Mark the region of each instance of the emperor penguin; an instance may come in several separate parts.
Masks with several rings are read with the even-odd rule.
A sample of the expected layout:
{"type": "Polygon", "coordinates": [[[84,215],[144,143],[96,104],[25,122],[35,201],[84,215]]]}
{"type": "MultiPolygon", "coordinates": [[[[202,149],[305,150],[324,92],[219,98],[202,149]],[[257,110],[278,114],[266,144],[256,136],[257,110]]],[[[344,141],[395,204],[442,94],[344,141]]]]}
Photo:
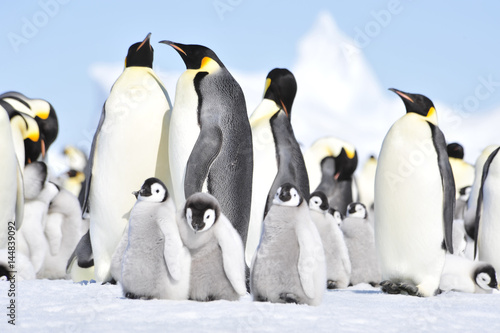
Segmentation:
{"type": "Polygon", "coordinates": [[[476,239],[476,226],[475,224],[477,212],[477,207],[478,199],[482,182],[483,168],[488,158],[494,150],[495,151],[500,145],[490,145],[483,149],[483,150],[476,160],[475,165],[475,173],[474,182],[472,186],[464,218],[465,228],[467,233],[471,238],[476,239]]]}
{"type": "MultiPolygon", "coordinates": [[[[30,259],[20,252],[17,252],[15,256],[15,270],[14,277],[16,281],[29,280],[36,279],[36,273],[31,263],[30,259]]],[[[12,275],[8,258],[10,256],[9,252],[7,248],[0,248],[0,281],[7,280],[11,280],[12,275]]]]}
{"type": "Polygon", "coordinates": [[[465,229],[464,221],[460,219],[456,219],[453,223],[453,246],[454,252],[453,250],[454,255],[461,256],[473,260],[474,258],[475,245],[475,241],[468,235],[465,229]]]}
{"type": "Polygon", "coordinates": [[[359,194],[359,201],[364,204],[367,209],[369,213],[369,217],[372,221],[374,218],[374,189],[375,178],[377,163],[377,159],[374,155],[370,155],[363,165],[357,177],[356,182],[358,188],[359,194]]]}
{"type": "Polygon", "coordinates": [[[168,132],[171,104],[166,89],[152,69],[153,57],[153,49],[150,44],[150,33],[144,40],[129,47],[124,70],[113,86],[109,96],[104,105],[99,123],[93,139],[88,165],[89,172],[86,181],[86,193],[82,211],[90,210],[90,241],[83,244],[92,244],[95,269],[95,278],[99,281],[107,282],[111,279],[110,274],[111,257],[124,232],[134,201],[130,193],[141,186],[144,180],[152,175],[163,181],[169,188],[170,178],[168,159],[168,132]]]}
{"type": "Polygon", "coordinates": [[[459,196],[456,200],[456,205],[454,214],[454,218],[455,220],[459,219],[463,221],[465,217],[467,209],[468,202],[471,194],[472,186],[468,186],[461,188],[459,191],[459,196]]]}
{"type": "Polygon", "coordinates": [[[447,254],[443,271],[441,276],[440,285],[440,289],[443,291],[456,291],[470,293],[492,293],[494,289],[498,290],[498,285],[495,268],[491,265],[482,261],[476,261],[456,255],[447,254]]]}
{"type": "Polygon", "coordinates": [[[280,185],[288,182],[296,184],[307,202],[309,195],[309,182],[304,160],[300,147],[295,137],[291,124],[292,106],[297,90],[297,83],[292,73],[288,69],[275,68],[267,74],[263,100],[249,118],[252,131],[252,135],[254,158],[254,173],[252,187],[252,208],[248,236],[245,249],[246,262],[249,266],[259,242],[264,218],[271,206],[277,189],[280,185]]]}
{"type": "Polygon", "coordinates": [[[338,289],[347,288],[349,284],[351,272],[351,263],[347,246],[340,226],[341,220],[340,212],[336,211],[330,214],[329,211],[328,199],[324,193],[318,191],[311,194],[309,202],[310,215],[317,228],[321,238],[324,250],[326,266],[327,289],[338,289]]]}
{"type": "Polygon", "coordinates": [[[474,182],[475,172],[474,166],[468,163],[464,159],[464,150],[463,146],[458,143],[451,143],[447,145],[447,151],[449,158],[450,166],[451,166],[455,183],[456,193],[456,199],[460,198],[460,191],[464,188],[472,186],[473,182],[474,182]]]}
{"type": "Polygon", "coordinates": [[[361,283],[368,283],[376,287],[380,282],[380,271],[375,246],[374,228],[368,218],[366,206],[359,202],[353,202],[347,206],[347,216],[342,222],[341,228],[344,236],[348,251],[352,269],[351,268],[350,283],[354,285],[361,283]]]}
{"type": "Polygon", "coordinates": [[[24,208],[24,193],[22,173],[21,167],[18,162],[15,150],[14,143],[11,131],[12,131],[8,114],[0,104],[0,170],[2,170],[2,177],[0,177],[0,249],[8,247],[9,225],[14,225],[18,230],[22,224],[24,208]]]}
{"type": "Polygon", "coordinates": [[[184,244],[189,250],[191,254],[191,269],[189,293],[189,299],[199,301],[227,300],[235,301],[246,294],[245,275],[245,266],[243,244],[239,235],[229,220],[223,213],[221,208],[215,197],[207,193],[198,192],[188,197],[183,208],[178,211],[178,222],[180,234],[184,244]]]}
{"type": "Polygon", "coordinates": [[[452,172],[447,154],[445,137],[437,125],[437,115],[432,101],[424,95],[407,93],[391,88],[403,100],[407,113],[393,124],[383,142],[379,156],[375,182],[375,233],[376,245],[382,276],[382,291],[389,293],[399,293],[422,296],[432,296],[438,292],[440,276],[443,269],[446,249],[453,254],[452,239],[452,229],[455,200],[455,189],[452,172]]]}
{"type": "Polygon", "coordinates": [[[275,303],[293,303],[313,305],[320,305],[326,288],[326,269],[324,249],[319,233],[311,218],[307,201],[304,200],[297,187],[289,183],[285,183],[277,189],[273,203],[264,221],[262,236],[251,266],[250,288],[254,301],[267,301],[275,303]]]}
{"type": "Polygon", "coordinates": [[[188,249],[184,246],[180,236],[176,218],[176,212],[174,203],[167,189],[161,180],[153,177],[147,179],[138,191],[133,194],[138,198],[130,214],[128,233],[128,244],[124,252],[121,265],[121,284],[124,296],[129,298],[152,299],[150,298],[182,300],[188,299],[189,289],[190,263],[190,255],[188,249]]]}
{"type": "Polygon", "coordinates": [[[0,99],[10,104],[15,109],[22,113],[30,115],[36,122],[39,128],[40,134],[40,139],[36,141],[26,140],[24,142],[26,154],[25,161],[21,161],[21,163],[27,164],[37,160],[41,157],[44,158],[49,147],[56,139],[58,132],[58,121],[56,113],[53,107],[48,101],[41,99],[35,99],[29,98],[19,92],[11,91],[0,95],[0,99]]]}
{"type": "Polygon", "coordinates": [[[169,144],[170,164],[174,197],[177,207],[181,207],[189,196],[198,192],[207,192],[213,195],[219,202],[223,213],[231,222],[240,235],[242,242],[246,242],[251,205],[253,159],[251,131],[242,89],[215,53],[205,46],[180,44],[169,41],[161,41],[177,50],[187,68],[177,82],[175,102],[169,132],[169,144]]]}
{"type": "Polygon", "coordinates": [[[338,210],[344,215],[346,214],[347,205],[352,202],[358,200],[358,193],[353,175],[357,167],[358,159],[357,151],[353,145],[349,143],[334,137],[325,137],[316,140],[304,154],[311,189],[315,191],[321,191],[327,195],[330,206],[338,210]]]}
{"type": "Polygon", "coordinates": [[[66,265],[73,251],[81,238],[88,230],[88,221],[82,219],[81,207],[77,197],[67,190],[60,187],[58,192],[51,202],[48,210],[46,223],[44,231],[49,247],[41,270],[38,274],[39,278],[56,279],[67,279],[71,277],[66,271],[66,265]]]}
{"type": "Polygon", "coordinates": [[[41,270],[48,250],[48,245],[44,234],[49,206],[54,197],[58,194],[59,188],[54,184],[47,181],[48,174],[47,165],[43,162],[34,162],[25,166],[24,181],[24,189],[25,197],[23,226],[20,228],[17,239],[17,245],[18,251],[22,253],[30,259],[37,275],[41,270]]]}
{"type": "Polygon", "coordinates": [[[500,245],[498,241],[500,238],[500,224],[498,218],[500,212],[500,208],[498,204],[500,197],[499,187],[500,183],[500,158],[498,154],[500,147],[498,147],[489,155],[482,169],[482,173],[476,207],[475,228],[477,231],[475,241],[475,256],[478,260],[488,262],[494,267],[496,271],[500,271],[500,245]]]}

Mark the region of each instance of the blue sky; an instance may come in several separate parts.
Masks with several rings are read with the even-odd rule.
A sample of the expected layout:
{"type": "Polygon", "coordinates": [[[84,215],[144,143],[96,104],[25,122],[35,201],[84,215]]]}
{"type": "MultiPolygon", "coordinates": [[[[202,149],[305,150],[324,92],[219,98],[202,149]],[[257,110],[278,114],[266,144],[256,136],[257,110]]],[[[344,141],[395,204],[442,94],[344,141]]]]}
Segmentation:
{"type": "MultiPolygon", "coordinates": [[[[98,117],[104,99],[89,75],[89,67],[95,63],[122,62],[130,45],[143,39],[148,32],[152,32],[152,40],[155,51],[155,65],[167,71],[178,71],[184,68],[181,58],[168,47],[156,44],[159,40],[167,39],[184,43],[204,44],[215,51],[230,70],[253,71],[267,71],[275,67],[291,67],[297,59],[297,43],[311,28],[321,11],[329,11],[343,33],[359,42],[359,46],[383,87],[394,87],[411,92],[419,92],[452,106],[459,105],[478,92],[487,97],[480,99],[477,106],[478,112],[500,107],[500,44],[498,40],[500,3],[495,1],[305,1],[298,4],[287,1],[214,0],[206,1],[108,1],[42,0],[1,3],[2,23],[0,27],[0,91],[17,90],[30,97],[44,98],[53,104],[61,122],[59,144],[76,143],[78,128],[89,123],[88,117],[98,117]]],[[[175,92],[169,91],[172,98],[175,92]]]]}

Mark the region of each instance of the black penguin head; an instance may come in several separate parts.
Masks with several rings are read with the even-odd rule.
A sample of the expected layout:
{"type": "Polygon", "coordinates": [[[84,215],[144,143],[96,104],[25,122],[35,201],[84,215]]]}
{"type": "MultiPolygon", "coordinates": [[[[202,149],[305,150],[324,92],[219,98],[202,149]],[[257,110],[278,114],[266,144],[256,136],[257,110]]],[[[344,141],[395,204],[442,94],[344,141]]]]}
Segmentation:
{"type": "Polygon", "coordinates": [[[209,194],[200,192],[192,195],[187,199],[184,209],[184,215],[187,223],[194,232],[202,232],[210,229],[219,218],[221,211],[219,203],[216,198],[209,194]]]}
{"type": "Polygon", "coordinates": [[[340,226],[344,218],[344,215],[339,211],[332,207],[330,207],[328,211],[328,213],[332,215],[334,218],[334,219],[338,226],[340,226]]]}
{"type": "Polygon", "coordinates": [[[10,280],[12,276],[10,271],[9,270],[7,266],[1,265],[0,266],[0,281],[4,281],[5,280],[9,281],[10,280]]]}
{"type": "Polygon", "coordinates": [[[338,181],[342,181],[351,179],[357,167],[358,162],[358,158],[356,150],[351,151],[343,147],[340,152],[338,156],[334,157],[335,165],[335,170],[334,179],[338,181]]]}
{"type": "Polygon", "coordinates": [[[164,40],[159,42],[164,44],[169,45],[175,49],[179,54],[183,60],[186,66],[186,69],[190,69],[197,70],[201,69],[208,63],[212,60],[216,62],[221,68],[225,67],[215,53],[210,49],[206,47],[201,45],[191,44],[184,44],[172,42],[173,41],[164,40]]]}
{"type": "Polygon", "coordinates": [[[297,90],[297,84],[294,76],[288,69],[276,68],[269,72],[266,78],[266,84],[264,92],[264,98],[274,101],[278,106],[283,109],[288,118],[291,119],[291,111],[293,103],[297,90]]]}
{"type": "Polygon", "coordinates": [[[347,216],[350,217],[354,217],[366,219],[367,217],[367,211],[365,205],[359,202],[353,202],[348,205],[347,210],[347,216]]]}
{"type": "Polygon", "coordinates": [[[293,185],[289,183],[285,183],[279,187],[275,195],[273,200],[273,204],[284,206],[295,207],[302,205],[303,200],[302,196],[297,188],[293,185]]]}
{"type": "Polygon", "coordinates": [[[309,207],[311,210],[315,210],[324,213],[328,211],[329,207],[328,199],[326,195],[321,191],[314,191],[310,196],[309,203],[309,207]]]}
{"type": "Polygon", "coordinates": [[[479,267],[475,270],[474,275],[475,283],[481,288],[485,290],[498,289],[498,284],[494,267],[489,264],[479,267]]]}
{"type": "Polygon", "coordinates": [[[464,151],[463,146],[458,143],[451,143],[447,145],[447,150],[448,156],[454,158],[459,159],[463,159],[464,157],[464,151]]]}
{"type": "Polygon", "coordinates": [[[153,56],[154,50],[150,44],[150,40],[151,34],[150,32],[143,41],[134,44],[129,48],[127,56],[125,62],[125,67],[130,67],[135,66],[152,68],[153,64],[153,56]]]}
{"type": "Polygon", "coordinates": [[[460,199],[464,201],[467,201],[469,199],[471,191],[471,186],[464,186],[466,187],[462,187],[459,191],[460,199]]]}
{"type": "Polygon", "coordinates": [[[152,177],[147,179],[142,186],[140,190],[132,193],[136,196],[137,200],[141,201],[156,202],[158,203],[167,201],[168,196],[168,191],[166,187],[162,181],[157,178],[152,177]]]}
{"type": "Polygon", "coordinates": [[[432,101],[424,95],[408,93],[392,88],[388,90],[390,90],[394,92],[400,96],[404,103],[406,108],[406,112],[408,113],[412,112],[428,118],[435,114],[435,108],[432,101]]]}

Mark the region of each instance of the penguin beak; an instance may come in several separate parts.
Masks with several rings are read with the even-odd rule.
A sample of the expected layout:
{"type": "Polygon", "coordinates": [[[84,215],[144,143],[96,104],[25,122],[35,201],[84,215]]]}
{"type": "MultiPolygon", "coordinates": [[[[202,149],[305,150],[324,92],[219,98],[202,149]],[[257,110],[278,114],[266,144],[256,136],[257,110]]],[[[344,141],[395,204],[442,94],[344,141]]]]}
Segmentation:
{"type": "Polygon", "coordinates": [[[151,35],[151,33],[148,33],[148,34],[141,44],[138,47],[136,51],[138,51],[143,45],[147,43],[149,44],[150,39],[151,35]]]}
{"type": "Polygon", "coordinates": [[[140,195],[140,191],[133,191],[132,193],[136,198],[137,200],[139,193],[140,195]]]}
{"type": "Polygon", "coordinates": [[[162,43],[168,45],[172,47],[180,53],[185,54],[183,55],[187,56],[187,53],[180,47],[175,43],[167,40],[163,40],[158,43],[162,43]]]}
{"type": "Polygon", "coordinates": [[[409,101],[409,102],[414,103],[414,101],[408,94],[398,90],[394,88],[389,88],[388,90],[392,91],[397,94],[402,98],[409,101]]]}
{"type": "Polygon", "coordinates": [[[45,142],[42,138],[41,140],[41,151],[42,157],[44,160],[46,153],[46,149],[45,142]]]}
{"type": "Polygon", "coordinates": [[[284,102],[280,99],[280,101],[282,108],[284,111],[287,117],[289,117],[288,111],[285,105],[284,106],[284,102]]]}

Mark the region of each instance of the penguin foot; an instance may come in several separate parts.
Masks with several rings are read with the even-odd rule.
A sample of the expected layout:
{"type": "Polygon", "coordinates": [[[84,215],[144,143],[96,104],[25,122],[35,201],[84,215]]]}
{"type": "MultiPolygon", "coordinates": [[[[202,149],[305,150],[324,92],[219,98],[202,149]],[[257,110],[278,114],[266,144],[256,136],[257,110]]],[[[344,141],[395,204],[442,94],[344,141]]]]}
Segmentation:
{"type": "Polygon", "coordinates": [[[102,282],[101,286],[102,285],[116,285],[117,283],[117,281],[113,278],[110,279],[112,280],[102,282]]]}
{"type": "Polygon", "coordinates": [[[400,293],[412,296],[421,296],[418,291],[418,287],[415,286],[415,285],[407,283],[399,283],[399,285],[400,293]]]}
{"type": "Polygon", "coordinates": [[[381,290],[385,293],[390,294],[398,294],[400,293],[400,289],[398,285],[398,284],[388,280],[385,280],[380,283],[381,290]]]}
{"type": "Polygon", "coordinates": [[[279,298],[285,302],[286,303],[293,303],[298,304],[297,296],[292,293],[284,293],[286,292],[279,294],[279,298]]]}
{"type": "Polygon", "coordinates": [[[254,301],[261,302],[267,302],[268,300],[267,298],[260,295],[255,295],[253,299],[254,301]]]}
{"type": "Polygon", "coordinates": [[[127,298],[132,299],[136,299],[141,298],[132,293],[128,292],[127,294],[126,292],[124,296],[127,298]]]}
{"type": "Polygon", "coordinates": [[[337,286],[336,281],[330,280],[328,280],[327,283],[327,289],[337,289],[337,286]]]}
{"type": "Polygon", "coordinates": [[[209,302],[217,300],[217,298],[213,295],[208,295],[204,300],[205,302],[209,302]]]}

